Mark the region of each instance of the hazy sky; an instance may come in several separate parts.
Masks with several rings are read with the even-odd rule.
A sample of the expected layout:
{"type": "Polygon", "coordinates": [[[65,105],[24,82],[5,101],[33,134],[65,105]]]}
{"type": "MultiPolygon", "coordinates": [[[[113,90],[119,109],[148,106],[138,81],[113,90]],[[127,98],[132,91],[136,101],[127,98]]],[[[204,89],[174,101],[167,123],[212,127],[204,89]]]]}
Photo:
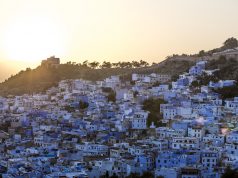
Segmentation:
{"type": "Polygon", "coordinates": [[[229,37],[238,37],[238,0],[0,0],[0,79],[4,78],[9,75],[29,66],[33,67],[40,63],[41,60],[51,55],[55,55],[61,58],[63,62],[70,61],[81,62],[86,59],[91,61],[96,60],[100,61],[107,60],[111,61],[126,60],[138,60],[143,59],[149,62],[158,62],[162,60],[167,56],[172,54],[191,53],[195,53],[202,49],[208,50],[221,45],[229,37]]]}

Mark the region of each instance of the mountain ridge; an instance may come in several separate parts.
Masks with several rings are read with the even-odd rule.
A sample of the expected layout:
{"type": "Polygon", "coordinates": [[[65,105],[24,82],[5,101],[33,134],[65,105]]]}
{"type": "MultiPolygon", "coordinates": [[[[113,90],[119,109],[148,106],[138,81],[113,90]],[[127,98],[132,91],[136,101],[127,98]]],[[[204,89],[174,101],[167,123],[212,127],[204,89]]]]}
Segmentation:
{"type": "MultiPolygon", "coordinates": [[[[238,41],[233,37],[228,39],[224,42],[222,47],[218,48],[208,51],[201,50],[198,54],[190,55],[183,54],[181,55],[173,55],[168,57],[163,61],[159,62],[161,63],[150,65],[149,67],[147,62],[141,60],[140,62],[136,61],[128,62],[119,62],[112,67],[113,63],[108,62],[104,61],[100,68],[97,68],[100,64],[97,62],[88,63],[88,61],[85,61],[80,65],[73,62],[68,62],[64,64],[61,64],[57,67],[53,67],[39,66],[34,69],[27,68],[25,71],[21,71],[15,75],[12,76],[0,84],[0,96],[17,95],[27,94],[32,93],[43,92],[47,89],[51,87],[56,86],[60,80],[71,79],[82,79],[89,80],[93,81],[102,80],[113,75],[120,75],[122,79],[126,80],[130,80],[131,74],[134,73],[155,73],[170,74],[172,77],[172,79],[176,79],[178,76],[180,74],[187,71],[197,60],[202,59],[212,59],[212,54],[219,52],[223,50],[237,48],[238,46],[238,41]]],[[[238,61],[235,65],[233,61],[233,69],[237,69],[236,73],[238,73],[238,61]]],[[[217,66],[214,63],[213,66],[217,66]]],[[[223,76],[222,78],[227,78],[223,76]]],[[[227,65],[225,65],[227,69],[227,65]]]]}

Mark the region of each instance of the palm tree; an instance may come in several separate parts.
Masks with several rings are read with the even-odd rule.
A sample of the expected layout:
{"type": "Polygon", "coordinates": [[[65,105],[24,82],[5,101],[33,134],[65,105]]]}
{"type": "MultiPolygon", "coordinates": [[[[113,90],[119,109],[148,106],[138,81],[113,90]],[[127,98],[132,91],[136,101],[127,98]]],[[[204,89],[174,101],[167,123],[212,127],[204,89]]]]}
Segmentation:
{"type": "Polygon", "coordinates": [[[119,62],[117,63],[112,63],[112,67],[116,68],[119,67],[119,62]]]}
{"type": "Polygon", "coordinates": [[[126,62],[126,68],[132,68],[132,66],[133,66],[131,62],[126,62]]]}
{"type": "Polygon", "coordinates": [[[112,64],[110,62],[104,61],[101,66],[101,68],[111,68],[112,66],[112,64]]]}
{"type": "Polygon", "coordinates": [[[84,67],[88,67],[88,60],[85,60],[82,65],[84,67]]]}
{"type": "Polygon", "coordinates": [[[146,67],[150,64],[149,63],[143,60],[140,60],[140,65],[144,67],[146,67]]]}
{"type": "Polygon", "coordinates": [[[117,64],[121,67],[119,68],[124,68],[125,66],[125,62],[120,62],[117,64]]]}
{"type": "Polygon", "coordinates": [[[120,68],[129,68],[133,65],[129,62],[120,62],[119,66],[120,64],[120,68]]]}
{"type": "Polygon", "coordinates": [[[116,63],[116,67],[120,68],[121,66],[121,62],[117,62],[119,63],[116,63]]]}
{"type": "Polygon", "coordinates": [[[135,69],[136,68],[140,67],[140,63],[137,61],[132,61],[132,65],[135,69]]]}
{"type": "Polygon", "coordinates": [[[89,62],[89,66],[94,69],[98,67],[99,66],[99,62],[95,61],[90,63],[89,62]]]}

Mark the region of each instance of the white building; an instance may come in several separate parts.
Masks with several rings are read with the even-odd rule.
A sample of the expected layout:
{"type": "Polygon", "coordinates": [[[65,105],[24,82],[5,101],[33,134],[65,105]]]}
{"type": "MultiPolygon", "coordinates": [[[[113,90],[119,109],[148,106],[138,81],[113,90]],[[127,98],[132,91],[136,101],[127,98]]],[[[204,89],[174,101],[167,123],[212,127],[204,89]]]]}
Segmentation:
{"type": "Polygon", "coordinates": [[[233,131],[229,133],[226,137],[226,142],[229,143],[238,143],[238,131],[233,131]]]}
{"type": "Polygon", "coordinates": [[[177,138],[173,138],[172,143],[172,149],[179,149],[177,150],[185,148],[186,149],[199,148],[199,142],[197,138],[187,137],[179,137],[177,138]]]}
{"type": "Polygon", "coordinates": [[[115,87],[120,85],[120,80],[119,76],[112,76],[110,77],[105,79],[105,87],[115,88],[115,87]]]}
{"type": "Polygon", "coordinates": [[[188,127],[188,136],[190,137],[194,137],[199,139],[200,141],[202,139],[205,134],[205,129],[200,125],[193,125],[195,126],[188,127]]]}
{"type": "Polygon", "coordinates": [[[131,120],[131,128],[134,129],[145,129],[147,128],[147,124],[148,112],[142,111],[138,111],[140,112],[136,112],[131,120]]]}
{"type": "Polygon", "coordinates": [[[213,143],[223,145],[225,142],[225,136],[221,134],[205,134],[207,135],[203,137],[202,140],[204,143],[213,143]]]}
{"type": "Polygon", "coordinates": [[[212,151],[208,150],[209,151],[203,151],[201,155],[202,163],[203,168],[208,169],[212,169],[217,165],[219,156],[217,152],[216,151],[212,151]]]}
{"type": "Polygon", "coordinates": [[[192,108],[190,107],[178,107],[177,110],[177,115],[182,116],[184,118],[190,118],[192,114],[192,108]]]}
{"type": "Polygon", "coordinates": [[[186,135],[186,131],[183,129],[177,129],[175,130],[170,128],[164,127],[159,127],[157,128],[156,129],[156,136],[160,138],[161,139],[171,138],[180,137],[184,137],[186,135]]]}
{"type": "Polygon", "coordinates": [[[91,143],[85,142],[85,144],[79,144],[75,145],[76,149],[84,152],[82,153],[85,155],[108,155],[108,146],[104,145],[97,144],[93,144],[91,143]]]}
{"type": "Polygon", "coordinates": [[[171,107],[167,107],[163,109],[163,119],[167,120],[174,119],[174,118],[177,114],[177,108],[172,106],[171,107]]]}
{"type": "Polygon", "coordinates": [[[225,144],[226,155],[228,158],[228,160],[233,162],[234,161],[238,161],[238,144],[236,143],[229,143],[225,144]]]}
{"type": "Polygon", "coordinates": [[[179,175],[178,170],[175,168],[159,168],[161,169],[156,169],[155,172],[155,177],[157,177],[161,176],[165,178],[177,178],[179,175]]]}
{"type": "Polygon", "coordinates": [[[132,74],[132,81],[138,81],[146,83],[154,83],[158,82],[163,83],[167,82],[171,80],[171,76],[166,74],[157,74],[153,73],[148,75],[146,74],[134,74],[136,73],[132,74]]]}

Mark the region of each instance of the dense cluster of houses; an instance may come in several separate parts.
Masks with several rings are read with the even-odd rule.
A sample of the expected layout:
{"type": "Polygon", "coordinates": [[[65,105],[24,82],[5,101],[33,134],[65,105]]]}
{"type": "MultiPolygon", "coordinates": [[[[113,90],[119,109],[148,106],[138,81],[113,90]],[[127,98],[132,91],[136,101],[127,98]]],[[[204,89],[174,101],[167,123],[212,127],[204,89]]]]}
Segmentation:
{"type": "Polygon", "coordinates": [[[151,172],[155,177],[174,178],[220,178],[227,166],[238,169],[238,131],[237,127],[238,113],[238,97],[223,101],[218,94],[213,92],[210,88],[234,85],[234,81],[219,81],[218,84],[211,83],[207,86],[201,86],[199,92],[194,92],[190,85],[197,77],[205,72],[212,75],[212,71],[205,71],[206,61],[199,61],[187,73],[180,75],[177,81],[171,82],[171,76],[162,74],[153,74],[147,75],[133,74],[131,79],[135,82],[122,82],[118,76],[112,76],[102,81],[93,82],[82,80],[66,80],[59,82],[58,86],[48,89],[45,93],[10,97],[0,99],[0,172],[3,178],[20,177],[37,177],[54,178],[58,177],[77,178],[87,177],[92,178],[98,178],[105,175],[111,176],[126,177],[133,173],[141,175],[145,172],[151,172]],[[158,113],[162,115],[163,126],[157,126],[153,122],[148,126],[149,112],[142,109],[144,101],[151,97],[163,99],[166,104],[161,104],[158,113]],[[115,102],[108,100],[109,92],[104,88],[109,88],[115,92],[115,102]]]}

